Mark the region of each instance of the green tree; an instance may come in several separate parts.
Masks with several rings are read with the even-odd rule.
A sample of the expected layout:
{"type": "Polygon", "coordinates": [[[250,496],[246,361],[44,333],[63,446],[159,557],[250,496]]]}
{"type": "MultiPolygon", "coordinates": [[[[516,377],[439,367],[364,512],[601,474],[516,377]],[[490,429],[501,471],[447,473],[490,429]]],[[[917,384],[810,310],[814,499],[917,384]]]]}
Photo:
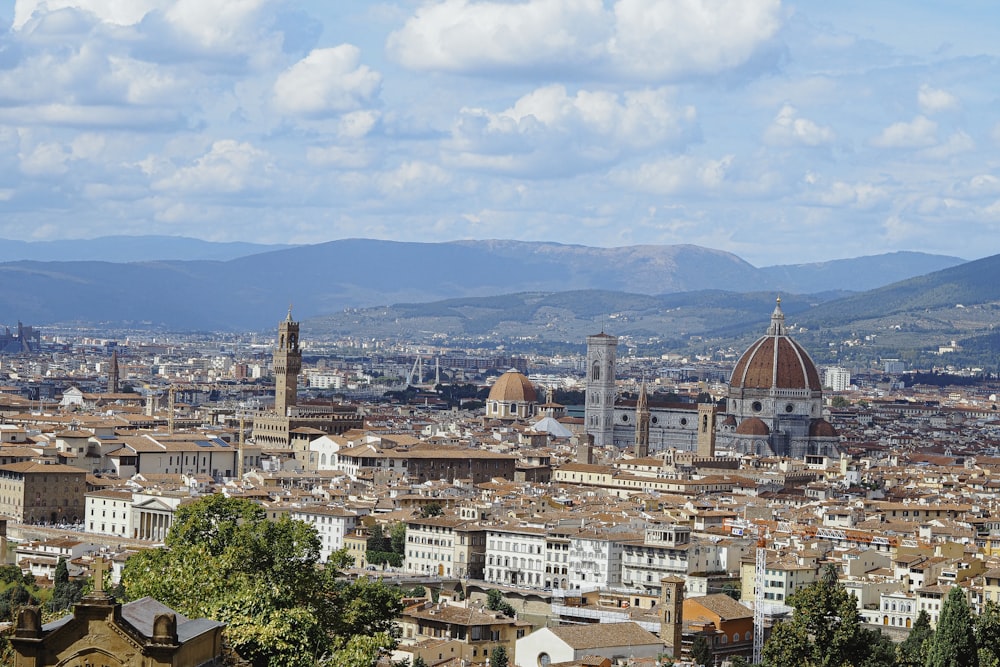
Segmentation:
{"type": "Polygon", "coordinates": [[[203,616],[227,623],[226,638],[237,653],[257,667],[313,667],[317,661],[330,660],[329,665],[350,665],[367,651],[369,662],[394,641],[393,620],[400,610],[400,594],[380,582],[364,578],[352,583],[340,577],[336,566],[342,560],[336,553],[324,568],[319,563],[320,543],[316,531],[307,524],[285,518],[269,522],[261,508],[249,501],[210,496],[181,507],[166,540],[167,548],[145,550],[127,560],[122,579],[128,600],[150,595],[189,617],[203,616]],[[340,663],[329,656],[340,656],[340,663]]]}
{"type": "Polygon", "coordinates": [[[512,606],[506,601],[501,592],[497,589],[490,589],[487,594],[487,608],[492,611],[498,611],[511,618],[516,618],[516,612],[512,606]]]}
{"type": "Polygon", "coordinates": [[[403,522],[398,522],[391,527],[390,534],[390,548],[395,554],[405,555],[406,541],[406,524],[403,522]]]}
{"type": "MultiPolygon", "coordinates": [[[[84,582],[70,580],[66,558],[60,558],[57,563],[53,579],[53,593],[48,605],[49,611],[59,611],[68,609],[83,598],[84,582]]],[[[19,604],[24,604],[27,600],[21,600],[10,597],[12,608],[19,604]]],[[[13,590],[25,590],[23,585],[19,584],[13,590]]]]}
{"type": "Polygon", "coordinates": [[[927,641],[933,636],[933,630],[930,625],[930,618],[925,610],[920,610],[918,616],[905,640],[898,645],[897,652],[897,662],[900,667],[921,667],[926,662],[927,641]]]}
{"type": "Polygon", "coordinates": [[[423,658],[417,655],[412,662],[410,667],[427,667],[427,665],[423,658]]]}
{"type": "Polygon", "coordinates": [[[502,646],[496,646],[492,651],[490,655],[490,659],[489,663],[490,667],[508,667],[509,663],[506,649],[502,646]]]}
{"type": "Polygon", "coordinates": [[[979,661],[980,667],[1000,667],[1000,603],[991,600],[986,602],[981,612],[975,621],[974,626],[977,644],[979,648],[979,661]]]}
{"type": "Polygon", "coordinates": [[[704,635],[698,634],[694,639],[690,651],[692,660],[702,666],[710,664],[711,656],[710,647],[708,641],[704,635]]]}
{"type": "Polygon", "coordinates": [[[439,516],[443,515],[444,509],[441,503],[435,501],[422,506],[420,512],[421,517],[426,518],[439,516]]]}
{"type": "Polygon", "coordinates": [[[960,587],[954,586],[942,606],[936,630],[930,641],[926,661],[926,667],[978,667],[979,663],[977,646],[973,623],[964,590],[960,587]]]}
{"type": "Polygon", "coordinates": [[[856,601],[838,582],[836,568],[831,565],[824,570],[821,579],[797,591],[788,597],[788,602],[794,609],[791,619],[776,625],[764,647],[763,664],[767,667],[884,667],[895,663],[895,649],[890,640],[879,631],[862,627],[856,601]]]}

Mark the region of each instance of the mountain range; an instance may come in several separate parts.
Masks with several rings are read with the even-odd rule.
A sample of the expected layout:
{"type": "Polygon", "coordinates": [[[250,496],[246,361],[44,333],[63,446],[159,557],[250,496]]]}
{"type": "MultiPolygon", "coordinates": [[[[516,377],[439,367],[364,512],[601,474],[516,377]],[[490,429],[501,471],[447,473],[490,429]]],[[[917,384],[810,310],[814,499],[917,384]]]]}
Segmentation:
{"type": "Polygon", "coordinates": [[[414,243],[356,239],[289,247],[223,244],[170,237],[110,237],[85,241],[35,243],[3,242],[1,256],[11,259],[0,264],[0,322],[23,322],[39,326],[84,322],[109,327],[152,327],[170,330],[269,330],[293,303],[297,318],[334,315],[347,309],[523,293],[541,294],[593,290],[665,297],[708,290],[764,294],[813,295],[802,303],[819,304],[846,293],[873,289],[901,280],[965,264],[961,258],[906,252],[825,262],[757,268],[733,254],[691,245],[606,248],[499,240],[414,243]],[[63,258],[40,260],[39,256],[63,258]]]}

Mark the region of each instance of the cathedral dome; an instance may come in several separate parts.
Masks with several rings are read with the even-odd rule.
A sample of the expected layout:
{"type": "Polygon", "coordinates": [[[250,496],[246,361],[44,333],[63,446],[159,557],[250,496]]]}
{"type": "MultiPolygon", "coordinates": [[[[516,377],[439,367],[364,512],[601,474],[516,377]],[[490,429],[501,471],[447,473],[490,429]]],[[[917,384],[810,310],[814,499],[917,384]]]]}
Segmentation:
{"type": "Polygon", "coordinates": [[[507,402],[518,402],[537,403],[537,393],[533,385],[527,377],[515,369],[510,369],[499,377],[493,385],[488,396],[488,401],[507,402]]]}
{"type": "Polygon", "coordinates": [[[824,419],[815,419],[810,422],[809,435],[811,437],[838,437],[839,435],[835,428],[829,422],[824,419]]]}
{"type": "Polygon", "coordinates": [[[742,421],[737,427],[735,433],[739,435],[760,436],[766,436],[770,435],[770,430],[766,423],[761,419],[757,417],[751,417],[742,421]]]}
{"type": "Polygon", "coordinates": [[[779,300],[771,317],[771,324],[766,334],[760,338],[749,347],[736,364],[730,382],[732,388],[773,389],[799,389],[820,392],[822,387],[818,370],[806,351],[796,342],[787,335],[779,300]]]}

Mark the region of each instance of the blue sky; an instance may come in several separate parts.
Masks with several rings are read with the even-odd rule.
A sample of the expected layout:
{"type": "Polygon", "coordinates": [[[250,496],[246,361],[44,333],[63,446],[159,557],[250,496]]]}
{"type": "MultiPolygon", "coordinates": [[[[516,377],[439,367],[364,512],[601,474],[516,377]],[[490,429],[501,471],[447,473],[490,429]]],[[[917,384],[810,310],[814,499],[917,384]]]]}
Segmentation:
{"type": "Polygon", "coordinates": [[[238,0],[0,0],[0,237],[21,239],[87,238],[111,234],[172,234],[215,240],[310,243],[352,237],[423,241],[502,237],[604,246],[691,243],[735,253],[759,266],[912,250],[976,258],[1000,252],[1000,15],[995,2],[707,0],[451,0],[386,2],[238,0]]]}

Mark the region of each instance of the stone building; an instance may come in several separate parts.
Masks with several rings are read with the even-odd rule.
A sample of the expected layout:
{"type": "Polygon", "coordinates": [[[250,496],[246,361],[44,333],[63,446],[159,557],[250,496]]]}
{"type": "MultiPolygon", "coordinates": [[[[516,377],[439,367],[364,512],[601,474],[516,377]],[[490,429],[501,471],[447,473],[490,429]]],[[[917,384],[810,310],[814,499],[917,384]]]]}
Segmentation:
{"type": "Polygon", "coordinates": [[[103,575],[107,565],[95,567],[95,590],[74,607],[73,613],[43,626],[38,607],[21,608],[10,642],[14,652],[14,667],[44,667],[50,665],[64,667],[104,666],[109,667],[214,667],[222,664],[222,635],[224,624],[207,619],[188,619],[152,598],[144,598],[124,605],[116,603],[103,589],[103,575]]]}
{"type": "Polygon", "coordinates": [[[4,515],[22,523],[77,523],[83,520],[85,508],[86,472],[76,467],[60,464],[25,461],[6,465],[0,466],[0,515],[4,515]]]}

